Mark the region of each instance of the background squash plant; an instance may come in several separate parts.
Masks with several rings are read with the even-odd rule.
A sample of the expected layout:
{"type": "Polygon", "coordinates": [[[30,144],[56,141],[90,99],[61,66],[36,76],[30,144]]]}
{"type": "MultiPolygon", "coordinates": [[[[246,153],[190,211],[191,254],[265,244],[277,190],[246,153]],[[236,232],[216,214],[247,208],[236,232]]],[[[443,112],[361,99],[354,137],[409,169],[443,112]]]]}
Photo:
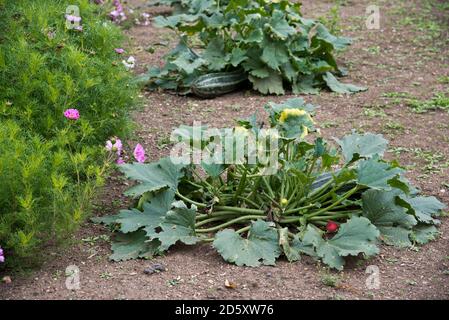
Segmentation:
{"type": "MultiPolygon", "coordinates": [[[[269,173],[267,163],[259,160],[254,164],[248,164],[249,153],[237,164],[223,164],[221,160],[209,163],[203,161],[200,165],[186,164],[174,164],[170,158],[162,158],[158,162],[146,164],[138,163],[121,165],[120,170],[130,179],[139,182],[125,193],[140,199],[137,208],[120,211],[117,215],[95,218],[94,221],[108,225],[116,231],[111,259],[117,261],[139,258],[150,258],[167,250],[177,243],[191,245],[202,242],[210,242],[226,261],[242,266],[273,265],[282,254],[290,261],[298,261],[302,255],[309,255],[338,270],[343,270],[346,256],[373,256],[379,252],[378,241],[399,247],[409,247],[425,243],[437,237],[438,217],[446,206],[434,197],[423,196],[405,177],[405,171],[394,161],[387,161],[382,158],[387,147],[387,141],[380,135],[368,133],[360,134],[354,132],[336,141],[338,145],[337,149],[328,144],[316,130],[312,117],[314,108],[298,97],[278,104],[272,103],[267,105],[270,127],[263,131],[255,116],[245,120],[240,120],[235,128],[217,132],[216,136],[222,144],[210,145],[210,136],[204,135],[194,144],[193,127],[181,126],[176,136],[187,145],[197,145],[197,150],[212,152],[216,147],[220,148],[226,139],[243,138],[248,149],[251,136],[268,135],[278,140],[277,150],[279,156],[277,170],[269,173]]],[[[259,146],[256,152],[266,152],[259,146]]]]}
{"type": "MultiPolygon", "coordinates": [[[[230,0],[225,2],[201,0],[188,2],[189,6],[181,2],[181,10],[177,10],[174,15],[166,17],[159,16],[154,19],[157,26],[170,28],[180,34],[180,44],[164,57],[166,63],[162,68],[156,67],[150,69],[147,76],[150,82],[148,87],[175,90],[181,93],[190,93],[193,80],[207,73],[241,70],[249,80],[255,90],[263,94],[284,94],[286,89],[292,90],[294,94],[314,94],[324,87],[339,93],[351,93],[367,90],[364,88],[339,82],[336,77],[346,75],[346,70],[338,66],[334,55],[336,51],[346,49],[352,41],[348,38],[332,35],[326,27],[318,21],[302,17],[300,4],[284,0],[276,1],[254,0],[230,0]]],[[[216,95],[222,94],[217,87],[216,95]]]]}

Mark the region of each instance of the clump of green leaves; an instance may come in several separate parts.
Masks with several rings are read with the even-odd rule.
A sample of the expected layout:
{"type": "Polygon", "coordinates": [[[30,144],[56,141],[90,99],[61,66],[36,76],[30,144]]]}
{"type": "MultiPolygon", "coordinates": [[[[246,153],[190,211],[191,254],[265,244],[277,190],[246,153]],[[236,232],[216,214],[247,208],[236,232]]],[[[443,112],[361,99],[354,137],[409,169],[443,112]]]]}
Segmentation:
{"type": "Polygon", "coordinates": [[[149,87],[175,90],[181,93],[190,93],[191,84],[198,76],[213,72],[222,71],[244,70],[253,88],[263,94],[284,94],[286,89],[291,89],[295,93],[315,94],[324,87],[339,93],[351,93],[367,90],[364,88],[339,82],[335,76],[345,75],[346,71],[337,65],[334,55],[335,51],[345,49],[351,42],[350,38],[333,36],[325,26],[318,21],[301,17],[300,4],[284,0],[276,1],[254,0],[229,0],[224,4],[217,1],[199,1],[198,5],[185,12],[166,17],[155,17],[156,26],[174,29],[181,37],[179,45],[164,57],[166,64],[161,68],[155,67],[150,69],[148,75],[150,82],[149,87]]]}
{"type": "Polygon", "coordinates": [[[40,136],[24,132],[18,124],[13,121],[2,121],[0,128],[0,192],[0,242],[6,253],[8,266],[26,265],[37,262],[42,256],[39,251],[42,245],[50,242],[54,244],[66,238],[67,234],[75,230],[85,218],[91,208],[90,202],[95,195],[97,190],[104,182],[105,167],[100,163],[93,163],[89,158],[98,158],[98,150],[93,147],[87,147],[72,153],[67,151],[65,146],[59,139],[44,141],[40,136]]]}
{"type": "Polygon", "coordinates": [[[442,110],[449,111],[449,95],[443,92],[439,93],[436,93],[433,98],[424,101],[416,99],[408,99],[407,103],[413,110],[414,112],[419,113],[424,113],[430,111],[438,110],[442,110]]]}
{"type": "Polygon", "coordinates": [[[122,211],[114,216],[108,216],[94,219],[113,227],[117,232],[112,247],[113,252],[111,259],[117,261],[135,258],[148,258],[165,251],[177,243],[191,245],[201,242],[211,242],[221,256],[227,261],[242,266],[273,265],[282,254],[290,261],[298,261],[303,254],[313,256],[332,268],[342,270],[347,256],[373,256],[379,252],[378,241],[399,247],[407,247],[428,242],[437,236],[438,217],[445,206],[434,197],[423,196],[404,178],[405,171],[395,162],[389,162],[382,159],[388,143],[381,135],[352,133],[337,141],[338,149],[331,146],[316,131],[313,119],[313,106],[296,97],[280,104],[272,103],[265,106],[270,115],[269,128],[265,128],[252,117],[238,122],[238,126],[232,129],[217,131],[213,137],[209,134],[194,134],[195,130],[203,132],[206,128],[180,126],[175,135],[189,147],[189,158],[197,152],[212,156],[230,141],[245,141],[243,145],[217,154],[230,156],[234,161],[224,161],[220,156],[213,161],[203,161],[198,164],[175,163],[168,157],[155,163],[122,165],[120,169],[130,179],[138,181],[126,194],[140,199],[138,208],[122,211]],[[251,148],[253,137],[268,137],[277,143],[257,143],[256,149],[251,148]],[[274,164],[266,160],[267,150],[278,152],[274,164]],[[249,161],[255,153],[266,156],[258,158],[256,162],[249,161]],[[235,150],[247,150],[242,157],[235,150]],[[329,224],[338,224],[337,228],[330,229],[329,224]]]}

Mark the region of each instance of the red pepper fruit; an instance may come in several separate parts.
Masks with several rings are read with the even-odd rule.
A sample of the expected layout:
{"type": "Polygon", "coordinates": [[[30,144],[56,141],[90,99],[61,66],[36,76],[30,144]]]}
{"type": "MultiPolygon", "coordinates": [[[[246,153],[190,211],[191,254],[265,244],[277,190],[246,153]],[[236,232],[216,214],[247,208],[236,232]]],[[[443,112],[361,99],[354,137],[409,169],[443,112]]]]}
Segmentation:
{"type": "Polygon", "coordinates": [[[334,233],[339,229],[339,225],[336,222],[332,221],[328,221],[327,226],[326,224],[326,229],[328,233],[334,233]]]}

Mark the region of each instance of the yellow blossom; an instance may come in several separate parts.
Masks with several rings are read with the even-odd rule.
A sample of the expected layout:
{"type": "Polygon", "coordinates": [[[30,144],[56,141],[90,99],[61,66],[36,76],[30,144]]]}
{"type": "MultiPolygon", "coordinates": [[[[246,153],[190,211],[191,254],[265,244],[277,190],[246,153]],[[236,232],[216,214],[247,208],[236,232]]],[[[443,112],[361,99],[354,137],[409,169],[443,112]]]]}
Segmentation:
{"type": "Polygon", "coordinates": [[[281,113],[279,120],[280,123],[284,123],[289,117],[294,117],[306,115],[308,113],[304,110],[298,109],[284,109],[281,113]]]}

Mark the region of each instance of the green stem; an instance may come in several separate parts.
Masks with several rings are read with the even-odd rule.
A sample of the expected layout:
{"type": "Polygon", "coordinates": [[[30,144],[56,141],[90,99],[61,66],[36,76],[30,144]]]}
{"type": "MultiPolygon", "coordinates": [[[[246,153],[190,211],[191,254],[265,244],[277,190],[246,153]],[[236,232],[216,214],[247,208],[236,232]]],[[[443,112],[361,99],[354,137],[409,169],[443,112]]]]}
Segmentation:
{"type": "Polygon", "coordinates": [[[267,218],[263,216],[253,215],[248,215],[246,216],[242,216],[231,220],[217,226],[205,229],[196,229],[195,232],[198,233],[206,233],[216,231],[226,227],[242,221],[257,219],[265,219],[267,218]]]}
{"type": "Polygon", "coordinates": [[[293,223],[298,221],[303,217],[299,216],[294,216],[292,217],[291,217],[280,220],[280,223],[285,224],[293,223]]]}
{"type": "Polygon", "coordinates": [[[307,219],[321,214],[322,213],[326,212],[333,208],[337,206],[352,195],[353,194],[358,191],[359,187],[360,186],[355,186],[354,188],[350,190],[343,196],[331,205],[327,207],[307,215],[307,219]]]}
{"type": "Polygon", "coordinates": [[[288,210],[283,213],[287,215],[289,214],[297,212],[303,210],[310,208],[315,207],[315,204],[309,204],[309,205],[302,207],[291,209],[288,210]]]}
{"type": "Polygon", "coordinates": [[[237,234],[239,234],[247,231],[250,230],[251,226],[248,226],[244,227],[236,231],[237,234]]]}
{"type": "Polygon", "coordinates": [[[253,201],[249,199],[242,196],[238,196],[238,198],[248,203],[257,208],[258,206],[259,208],[259,205],[253,201]]]}
{"type": "Polygon", "coordinates": [[[309,218],[308,221],[321,221],[319,220],[325,221],[342,218],[347,217],[351,215],[351,213],[338,213],[340,214],[329,215],[317,216],[309,218]]]}
{"type": "Polygon", "coordinates": [[[266,213],[262,210],[252,209],[246,208],[242,208],[227,206],[216,206],[215,209],[218,210],[228,211],[232,211],[240,213],[244,213],[256,215],[263,215],[266,213]]]}
{"type": "Polygon", "coordinates": [[[177,191],[176,190],[176,195],[183,200],[189,203],[196,205],[198,207],[202,208],[206,208],[207,206],[206,204],[200,203],[192,200],[186,197],[179,193],[181,192],[177,191]]]}
{"type": "Polygon", "coordinates": [[[217,217],[212,217],[208,219],[203,220],[195,224],[195,228],[199,227],[206,224],[217,221],[225,220],[228,218],[225,216],[215,216],[217,217]]]}
{"type": "Polygon", "coordinates": [[[201,214],[196,216],[196,220],[203,220],[206,218],[217,217],[233,215],[239,214],[234,211],[215,211],[215,212],[207,214],[201,214]]]}
{"type": "Polygon", "coordinates": [[[266,186],[271,197],[271,198],[275,198],[274,192],[273,191],[271,188],[271,187],[266,179],[265,175],[264,177],[263,175],[262,179],[265,185],[266,186]]]}

